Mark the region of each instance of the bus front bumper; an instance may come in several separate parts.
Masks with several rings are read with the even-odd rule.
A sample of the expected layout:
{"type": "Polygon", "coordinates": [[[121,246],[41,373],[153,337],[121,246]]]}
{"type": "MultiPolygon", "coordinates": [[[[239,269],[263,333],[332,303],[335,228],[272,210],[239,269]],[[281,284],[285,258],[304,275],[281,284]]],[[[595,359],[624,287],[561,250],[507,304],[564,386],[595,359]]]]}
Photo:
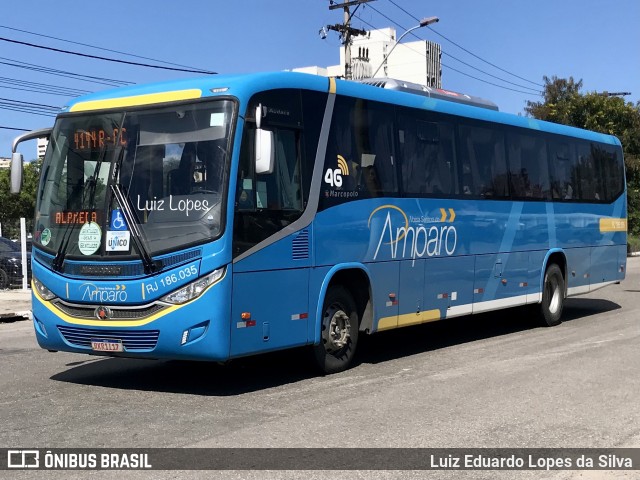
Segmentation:
{"type": "Polygon", "coordinates": [[[154,359],[171,359],[217,361],[228,361],[230,348],[230,323],[231,275],[227,274],[224,278],[208,288],[202,295],[182,305],[166,306],[157,313],[135,320],[104,320],[77,318],[52,303],[41,298],[34,289],[33,293],[33,320],[38,344],[44,349],[98,355],[154,359]]]}

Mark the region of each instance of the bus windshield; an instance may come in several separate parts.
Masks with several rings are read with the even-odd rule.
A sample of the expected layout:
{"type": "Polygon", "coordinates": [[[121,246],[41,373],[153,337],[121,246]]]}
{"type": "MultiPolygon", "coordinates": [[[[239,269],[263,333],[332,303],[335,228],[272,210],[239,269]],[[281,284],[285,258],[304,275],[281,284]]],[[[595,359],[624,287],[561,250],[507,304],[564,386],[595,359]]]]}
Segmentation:
{"type": "Polygon", "coordinates": [[[144,110],[70,115],[57,119],[42,169],[41,190],[36,209],[36,243],[46,250],[76,258],[139,255],[137,244],[152,255],[215,239],[224,229],[222,213],[229,157],[229,141],[234,103],[224,100],[144,110]],[[122,192],[127,205],[119,205],[113,187],[122,192]]]}

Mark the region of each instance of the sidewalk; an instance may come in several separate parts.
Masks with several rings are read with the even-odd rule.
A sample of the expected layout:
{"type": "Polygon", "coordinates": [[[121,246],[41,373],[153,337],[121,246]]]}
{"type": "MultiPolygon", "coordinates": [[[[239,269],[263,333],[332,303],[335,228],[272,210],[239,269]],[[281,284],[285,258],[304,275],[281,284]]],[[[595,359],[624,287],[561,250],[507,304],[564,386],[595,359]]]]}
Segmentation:
{"type": "Polygon", "coordinates": [[[0,322],[3,318],[10,317],[21,317],[30,318],[31,314],[31,290],[13,289],[8,290],[0,290],[0,322]]]}

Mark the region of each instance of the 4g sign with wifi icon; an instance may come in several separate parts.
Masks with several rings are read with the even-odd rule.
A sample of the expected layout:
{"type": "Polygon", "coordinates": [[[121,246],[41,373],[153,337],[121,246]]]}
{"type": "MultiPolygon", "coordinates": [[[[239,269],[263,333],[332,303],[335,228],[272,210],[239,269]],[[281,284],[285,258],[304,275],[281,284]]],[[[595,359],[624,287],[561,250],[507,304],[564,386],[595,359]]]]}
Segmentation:
{"type": "Polygon", "coordinates": [[[329,168],[325,173],[324,177],[324,181],[332,187],[342,187],[342,176],[349,176],[349,170],[348,165],[345,159],[340,154],[337,157],[338,169],[333,169],[329,168]]]}

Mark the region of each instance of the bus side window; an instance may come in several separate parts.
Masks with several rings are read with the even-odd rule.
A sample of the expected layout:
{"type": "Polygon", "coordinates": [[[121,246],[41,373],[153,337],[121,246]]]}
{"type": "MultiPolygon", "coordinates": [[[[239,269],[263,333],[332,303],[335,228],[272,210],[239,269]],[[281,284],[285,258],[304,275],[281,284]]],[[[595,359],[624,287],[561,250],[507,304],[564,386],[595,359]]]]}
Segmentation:
{"type": "Polygon", "coordinates": [[[431,117],[426,112],[417,115],[401,110],[398,116],[398,138],[400,149],[399,153],[404,193],[405,196],[448,195],[457,193],[456,170],[453,127],[450,123],[429,121],[431,117]]]}
{"type": "Polygon", "coordinates": [[[301,131],[292,129],[273,127],[275,146],[275,159],[273,173],[256,175],[254,147],[255,127],[246,126],[241,147],[236,193],[234,228],[234,254],[238,255],[289,225],[301,216],[304,206],[302,198],[300,144],[301,131]]]}
{"type": "Polygon", "coordinates": [[[299,144],[295,130],[275,129],[274,135],[275,141],[275,161],[273,173],[267,174],[260,174],[256,176],[256,196],[257,208],[273,210],[302,211],[302,204],[299,144]]]}
{"type": "Polygon", "coordinates": [[[508,145],[509,177],[512,197],[517,198],[524,198],[547,199],[551,198],[551,191],[547,155],[546,144],[540,136],[511,131],[508,136],[508,145]]]}
{"type": "Polygon", "coordinates": [[[580,143],[582,144],[578,144],[577,167],[579,173],[580,185],[581,199],[590,201],[599,200],[600,196],[598,192],[601,188],[600,184],[601,178],[595,175],[595,171],[590,145],[580,143]]]}
{"type": "Polygon", "coordinates": [[[251,160],[254,158],[255,136],[255,129],[246,127],[243,135],[239,161],[237,185],[236,186],[236,209],[240,211],[247,210],[252,212],[255,208],[255,198],[254,171],[254,167],[251,160]]]}
{"type": "Polygon", "coordinates": [[[552,194],[554,199],[565,200],[572,200],[579,199],[580,195],[578,189],[578,172],[575,146],[561,140],[550,142],[550,157],[551,179],[552,194]]]}
{"type": "Polygon", "coordinates": [[[393,156],[393,111],[391,107],[373,102],[356,101],[352,108],[354,143],[355,151],[351,151],[353,159],[359,162],[358,187],[367,197],[394,196],[397,190],[397,186],[393,156]]]}
{"type": "Polygon", "coordinates": [[[472,195],[488,198],[503,198],[509,195],[505,154],[505,145],[503,132],[495,128],[461,125],[459,130],[463,154],[462,158],[463,166],[463,181],[465,181],[465,164],[468,164],[471,176],[471,185],[463,184],[463,194],[465,186],[469,187],[472,195]]]}
{"type": "Polygon", "coordinates": [[[624,188],[624,171],[623,162],[615,147],[600,145],[592,143],[591,148],[596,175],[601,179],[599,184],[600,194],[597,200],[608,201],[612,201],[620,195],[624,188]]]}
{"type": "Polygon", "coordinates": [[[320,201],[320,208],[326,208],[355,199],[397,195],[398,185],[396,175],[397,163],[394,158],[394,112],[392,107],[372,101],[339,96],[336,101],[326,152],[322,187],[324,191],[320,201]]]}

